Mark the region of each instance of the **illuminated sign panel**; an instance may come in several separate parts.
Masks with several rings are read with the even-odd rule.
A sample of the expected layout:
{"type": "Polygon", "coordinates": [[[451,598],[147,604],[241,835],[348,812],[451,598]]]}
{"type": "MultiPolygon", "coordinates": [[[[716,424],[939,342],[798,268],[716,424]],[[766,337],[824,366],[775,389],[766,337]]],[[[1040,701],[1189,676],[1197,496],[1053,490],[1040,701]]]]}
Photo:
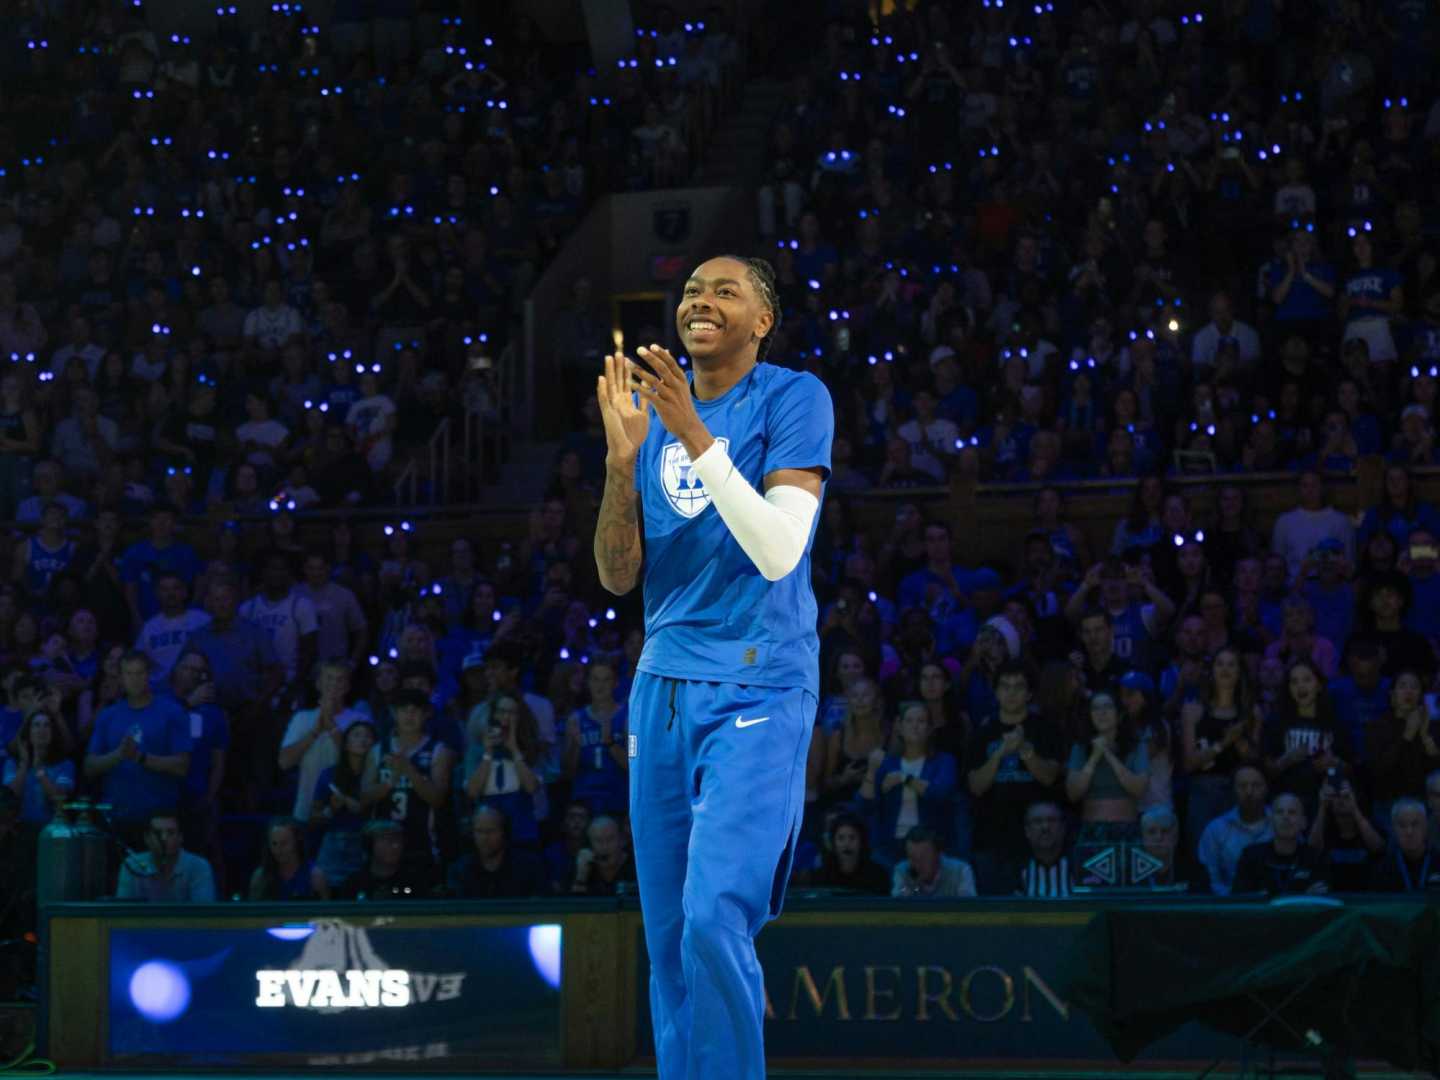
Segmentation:
{"type": "Polygon", "coordinates": [[[435,1068],[553,1068],[561,1065],[561,933],[559,925],[407,927],[405,918],[369,919],[255,928],[168,927],[159,929],[112,929],[109,936],[108,1062],[115,1065],[228,1066],[298,1065],[391,1066],[398,1062],[421,1062],[435,1068]]]}

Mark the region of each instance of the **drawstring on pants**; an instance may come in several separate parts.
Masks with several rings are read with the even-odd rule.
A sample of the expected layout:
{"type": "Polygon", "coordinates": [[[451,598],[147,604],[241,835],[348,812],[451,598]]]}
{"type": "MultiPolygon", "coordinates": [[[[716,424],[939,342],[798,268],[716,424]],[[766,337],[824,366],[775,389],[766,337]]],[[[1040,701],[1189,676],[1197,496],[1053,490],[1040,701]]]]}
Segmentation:
{"type": "Polygon", "coordinates": [[[667,731],[672,730],[676,715],[675,701],[678,684],[678,680],[670,679],[668,706],[669,704],[669,719],[667,723],[667,731]]]}

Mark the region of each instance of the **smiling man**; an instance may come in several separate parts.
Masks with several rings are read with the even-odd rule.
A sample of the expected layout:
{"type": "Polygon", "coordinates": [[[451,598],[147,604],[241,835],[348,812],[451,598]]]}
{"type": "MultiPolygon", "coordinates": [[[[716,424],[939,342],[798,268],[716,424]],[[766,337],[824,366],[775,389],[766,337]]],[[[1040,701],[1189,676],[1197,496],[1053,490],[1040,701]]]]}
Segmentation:
{"type": "Polygon", "coordinates": [[[596,386],[607,438],[607,478],[595,542],[600,581],[614,594],[628,593],[643,578],[647,636],[631,692],[629,740],[632,832],[649,955],[657,1064],[661,1080],[764,1077],[764,990],[753,938],[780,911],[804,805],[805,761],[817,705],[819,652],[809,553],[831,459],[834,406],[819,379],[762,362],[781,318],[772,267],[761,259],[709,259],[687,279],[676,315],[678,334],[694,365],[691,373],[659,345],[639,349],[645,368],[618,353],[608,357],[596,386]]]}

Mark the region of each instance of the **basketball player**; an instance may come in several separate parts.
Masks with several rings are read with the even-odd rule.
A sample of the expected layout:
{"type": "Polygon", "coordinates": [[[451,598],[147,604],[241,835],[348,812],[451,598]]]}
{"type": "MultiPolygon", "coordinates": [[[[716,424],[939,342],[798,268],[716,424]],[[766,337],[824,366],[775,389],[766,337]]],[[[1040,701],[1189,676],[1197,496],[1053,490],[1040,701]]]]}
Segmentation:
{"type": "Polygon", "coordinates": [[[607,478],[595,542],[600,581],[611,593],[627,594],[644,575],[646,638],[631,693],[629,746],[632,831],[651,972],[651,1007],[660,1080],[757,1080],[765,1075],[763,1040],[764,985],[753,942],[761,927],[780,912],[804,805],[805,764],[818,695],[817,611],[810,581],[810,550],[831,455],[834,407],[819,379],[762,362],[781,315],[769,263],[722,256],[701,264],[686,282],[676,315],[679,336],[693,362],[693,380],[668,351],[655,345],[637,350],[645,368],[618,353],[607,357],[597,388],[607,439],[607,478]]]}

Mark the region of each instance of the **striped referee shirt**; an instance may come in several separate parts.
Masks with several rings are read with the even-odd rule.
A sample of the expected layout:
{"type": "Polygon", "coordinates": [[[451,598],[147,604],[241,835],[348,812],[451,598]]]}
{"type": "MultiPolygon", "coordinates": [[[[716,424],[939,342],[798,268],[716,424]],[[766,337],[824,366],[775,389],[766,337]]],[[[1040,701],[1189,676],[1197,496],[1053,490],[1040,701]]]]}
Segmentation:
{"type": "Polygon", "coordinates": [[[1071,868],[1068,856],[1062,856],[1056,863],[1050,866],[1041,865],[1033,857],[1021,872],[1021,894],[1030,898],[1068,898],[1072,895],[1071,888],[1071,868]]]}

